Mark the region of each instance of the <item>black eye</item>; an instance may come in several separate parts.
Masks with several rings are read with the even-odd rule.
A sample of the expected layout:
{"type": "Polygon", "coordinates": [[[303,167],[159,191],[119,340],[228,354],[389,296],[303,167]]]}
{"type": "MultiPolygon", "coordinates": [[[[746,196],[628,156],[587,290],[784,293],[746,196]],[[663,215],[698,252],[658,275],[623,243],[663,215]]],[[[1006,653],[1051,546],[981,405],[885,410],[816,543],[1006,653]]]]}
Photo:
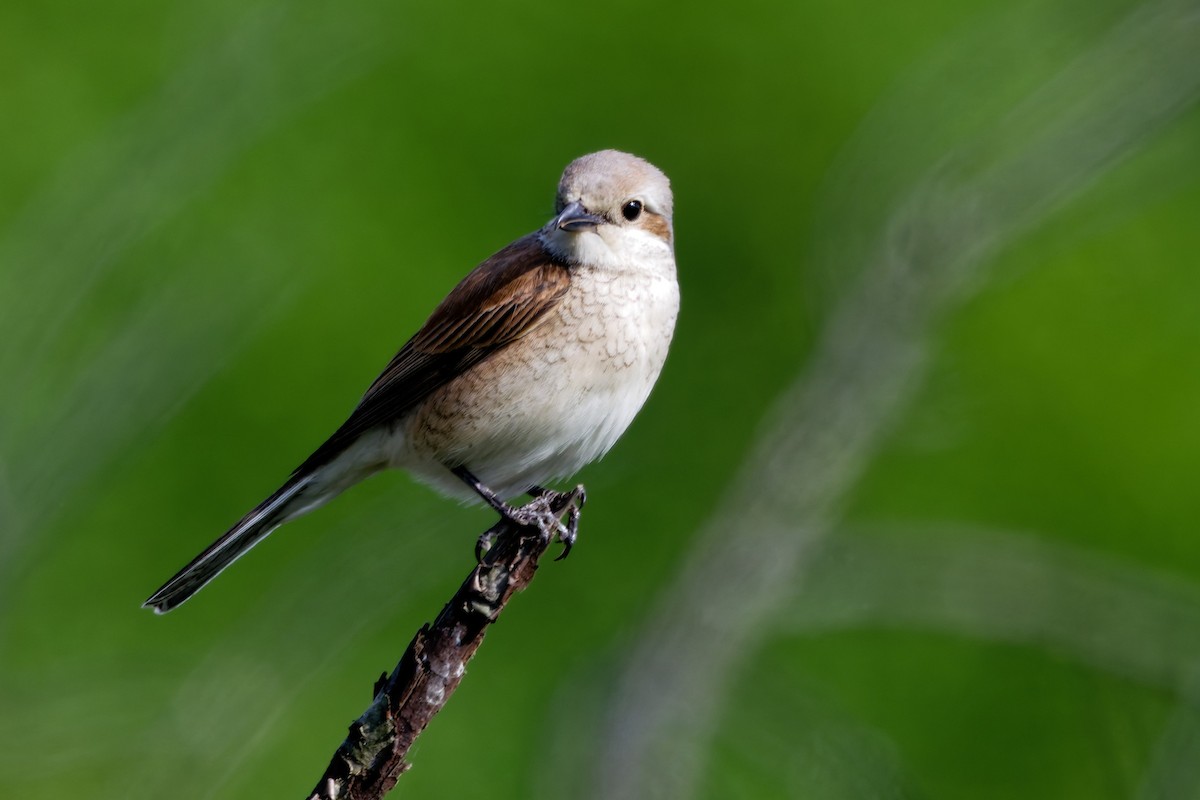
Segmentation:
{"type": "Polygon", "coordinates": [[[637,219],[640,215],[643,209],[643,205],[641,201],[637,200],[630,200],[622,207],[622,213],[625,219],[631,222],[637,219]]]}

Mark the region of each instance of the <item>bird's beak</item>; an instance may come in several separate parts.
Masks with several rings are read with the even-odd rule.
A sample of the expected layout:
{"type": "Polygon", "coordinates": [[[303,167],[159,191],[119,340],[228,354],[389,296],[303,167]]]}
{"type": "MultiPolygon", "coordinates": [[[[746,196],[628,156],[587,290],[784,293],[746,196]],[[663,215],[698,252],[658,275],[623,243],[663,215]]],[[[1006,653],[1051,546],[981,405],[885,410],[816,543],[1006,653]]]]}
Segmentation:
{"type": "Polygon", "coordinates": [[[558,229],[570,232],[579,232],[593,229],[598,225],[604,222],[603,218],[589,213],[579,201],[568,204],[555,220],[555,224],[558,229]]]}

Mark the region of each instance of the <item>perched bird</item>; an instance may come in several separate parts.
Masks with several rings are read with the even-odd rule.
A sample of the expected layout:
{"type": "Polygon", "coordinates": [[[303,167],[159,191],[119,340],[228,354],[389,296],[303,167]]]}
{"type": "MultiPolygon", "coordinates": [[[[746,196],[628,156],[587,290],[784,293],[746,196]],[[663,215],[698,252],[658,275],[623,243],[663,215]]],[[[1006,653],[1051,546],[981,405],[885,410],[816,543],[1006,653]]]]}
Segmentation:
{"type": "Polygon", "coordinates": [[[571,526],[557,526],[567,548],[573,541],[582,487],[564,495],[541,487],[545,482],[568,477],[609,450],[639,411],[661,372],[680,306],[673,247],[673,200],[667,176],[644,159],[609,149],[578,158],[566,167],[557,188],[556,214],[542,229],[520,238],[480,264],[454,288],[372,384],[348,419],[292,473],[285,483],[159,589],[143,604],[161,614],[177,607],[277,527],[324,504],[347,488],[384,468],[398,467],[451,496],[485,501],[504,516],[527,525],[555,509],[569,507],[571,526]],[[547,501],[515,509],[505,501],[524,492],[547,501]]]}

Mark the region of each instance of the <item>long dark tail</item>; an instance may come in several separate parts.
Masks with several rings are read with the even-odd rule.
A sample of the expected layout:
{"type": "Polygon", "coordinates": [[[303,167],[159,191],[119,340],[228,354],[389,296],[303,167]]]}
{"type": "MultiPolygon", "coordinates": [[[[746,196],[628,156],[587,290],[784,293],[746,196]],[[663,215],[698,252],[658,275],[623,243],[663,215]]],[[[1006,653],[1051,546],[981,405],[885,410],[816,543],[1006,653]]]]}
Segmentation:
{"type": "Polygon", "coordinates": [[[319,503],[306,502],[305,492],[315,476],[311,474],[302,477],[294,476],[278,490],[246,515],[228,531],[182,569],[151,596],[143,605],[159,614],[167,613],[188,599],[282,523],[319,503]]]}

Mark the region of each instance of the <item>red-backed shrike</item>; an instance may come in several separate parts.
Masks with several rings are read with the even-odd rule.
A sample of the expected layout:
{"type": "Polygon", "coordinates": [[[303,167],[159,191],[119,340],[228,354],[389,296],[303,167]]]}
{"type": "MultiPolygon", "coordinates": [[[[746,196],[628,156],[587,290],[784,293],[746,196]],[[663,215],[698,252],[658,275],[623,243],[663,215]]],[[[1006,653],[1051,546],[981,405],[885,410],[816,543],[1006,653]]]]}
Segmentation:
{"type": "Polygon", "coordinates": [[[400,467],[451,496],[484,500],[503,515],[525,524],[569,500],[572,525],[563,538],[569,548],[582,498],[579,488],[565,496],[542,488],[545,481],[568,477],[606,452],[623,433],[645,401],[662,369],[680,306],[673,251],[672,196],[667,176],[643,159],[610,149],[581,157],[567,166],[558,185],[555,216],[541,229],[519,239],[482,263],[456,286],[371,385],[353,413],[279,488],[149,598],[144,605],[162,614],[178,606],[278,526],[320,506],[350,486],[385,468],[400,467]],[[509,506],[504,500],[525,492],[546,500],[539,512],[509,506]]]}

